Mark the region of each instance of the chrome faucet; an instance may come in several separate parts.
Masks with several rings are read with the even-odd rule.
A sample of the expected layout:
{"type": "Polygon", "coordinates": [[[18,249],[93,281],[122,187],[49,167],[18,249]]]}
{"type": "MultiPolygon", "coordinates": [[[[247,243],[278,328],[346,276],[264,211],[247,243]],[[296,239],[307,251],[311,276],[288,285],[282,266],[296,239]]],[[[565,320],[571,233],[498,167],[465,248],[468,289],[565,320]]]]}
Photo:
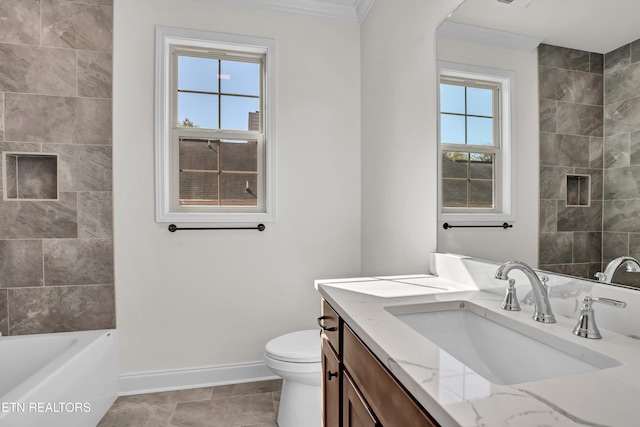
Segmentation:
{"type": "Polygon", "coordinates": [[[521,270],[528,279],[531,285],[535,304],[535,311],[533,316],[533,320],[545,323],[555,323],[556,321],[549,302],[546,288],[531,267],[522,262],[516,261],[510,261],[501,265],[495,273],[494,278],[502,280],[509,280],[508,273],[514,269],[521,270]]]}
{"type": "Polygon", "coordinates": [[[595,321],[595,316],[592,304],[596,302],[603,303],[614,307],[625,308],[627,304],[624,302],[607,298],[594,298],[590,296],[584,296],[580,316],[578,323],[572,332],[578,336],[591,339],[598,339],[602,338],[595,321]]]}
{"type": "Polygon", "coordinates": [[[640,272],[640,262],[634,258],[629,256],[622,256],[617,258],[616,258],[609,262],[606,267],[604,273],[600,272],[596,273],[595,276],[600,282],[611,282],[613,279],[613,277],[618,268],[624,265],[627,272],[633,272],[637,273],[640,272]]]}

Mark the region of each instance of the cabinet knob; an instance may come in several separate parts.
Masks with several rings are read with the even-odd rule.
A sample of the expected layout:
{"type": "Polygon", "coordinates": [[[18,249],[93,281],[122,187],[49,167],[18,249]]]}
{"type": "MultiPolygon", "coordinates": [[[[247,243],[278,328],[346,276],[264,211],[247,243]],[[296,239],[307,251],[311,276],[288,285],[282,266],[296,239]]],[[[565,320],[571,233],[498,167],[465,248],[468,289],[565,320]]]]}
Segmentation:
{"type": "Polygon", "coordinates": [[[328,327],[324,325],[323,325],[322,321],[325,320],[330,319],[330,316],[327,316],[326,315],[318,317],[317,321],[319,326],[325,331],[333,332],[338,330],[337,329],[336,327],[328,327]]]}
{"type": "Polygon", "coordinates": [[[327,380],[330,381],[334,377],[338,377],[338,372],[331,372],[329,369],[327,372],[327,380]]]}

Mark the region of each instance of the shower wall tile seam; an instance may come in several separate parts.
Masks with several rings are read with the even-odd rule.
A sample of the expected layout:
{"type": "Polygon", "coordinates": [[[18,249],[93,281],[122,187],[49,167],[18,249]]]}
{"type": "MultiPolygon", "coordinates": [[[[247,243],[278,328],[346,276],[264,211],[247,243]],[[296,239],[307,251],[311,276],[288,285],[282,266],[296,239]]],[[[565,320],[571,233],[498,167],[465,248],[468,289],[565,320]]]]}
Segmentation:
{"type": "MultiPolygon", "coordinates": [[[[20,290],[37,289],[41,289],[45,288],[49,289],[58,288],[76,288],[80,286],[92,287],[105,286],[114,286],[114,283],[85,283],[87,284],[75,285],[53,285],[31,286],[14,286],[0,287],[0,290],[20,290]]],[[[626,232],[622,234],[627,234],[626,232]]]]}
{"type": "Polygon", "coordinates": [[[50,97],[64,98],[75,99],[100,100],[106,100],[110,101],[114,98],[110,97],[97,97],[93,96],[71,95],[63,95],[49,94],[45,94],[38,92],[13,91],[7,90],[2,90],[3,93],[14,95],[25,95],[29,96],[50,97]]]}

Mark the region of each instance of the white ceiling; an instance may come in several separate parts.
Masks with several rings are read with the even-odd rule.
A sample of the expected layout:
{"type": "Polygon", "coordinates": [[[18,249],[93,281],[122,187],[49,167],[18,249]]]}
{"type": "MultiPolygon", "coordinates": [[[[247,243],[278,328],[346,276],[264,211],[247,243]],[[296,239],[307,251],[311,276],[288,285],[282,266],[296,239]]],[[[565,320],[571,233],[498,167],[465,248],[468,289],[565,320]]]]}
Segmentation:
{"type": "Polygon", "coordinates": [[[640,38],[640,0],[532,0],[528,7],[517,6],[516,4],[526,4],[530,0],[515,0],[513,4],[507,5],[496,0],[465,0],[463,4],[454,12],[449,21],[534,37],[543,38],[543,43],[600,53],[607,53],[623,45],[640,38]]]}

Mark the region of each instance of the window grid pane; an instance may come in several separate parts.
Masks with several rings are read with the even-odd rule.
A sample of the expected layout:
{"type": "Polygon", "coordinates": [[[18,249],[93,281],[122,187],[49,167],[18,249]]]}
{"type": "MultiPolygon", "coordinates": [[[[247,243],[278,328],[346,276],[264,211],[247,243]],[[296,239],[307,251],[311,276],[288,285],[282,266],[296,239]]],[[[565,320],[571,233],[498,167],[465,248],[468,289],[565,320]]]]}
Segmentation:
{"type": "Polygon", "coordinates": [[[179,205],[184,206],[258,206],[258,183],[257,140],[214,140],[202,138],[181,137],[179,141],[179,205]]]}
{"type": "Polygon", "coordinates": [[[178,54],[177,85],[178,126],[212,129],[260,131],[261,89],[261,63],[212,59],[178,54]]]}
{"type": "Polygon", "coordinates": [[[488,86],[480,82],[470,81],[454,81],[443,79],[440,86],[440,142],[443,146],[441,159],[442,183],[442,208],[459,209],[496,209],[496,163],[499,146],[495,132],[498,127],[496,121],[497,90],[495,86],[488,86]],[[459,145],[460,149],[454,148],[459,145]]]}
{"type": "Polygon", "coordinates": [[[495,204],[494,190],[495,160],[495,155],[490,153],[480,153],[457,151],[443,151],[442,162],[443,179],[442,186],[442,200],[444,208],[494,208],[495,204]]]}
{"type": "Polygon", "coordinates": [[[440,83],[440,143],[488,146],[497,146],[494,131],[494,111],[496,91],[491,89],[473,87],[462,84],[458,85],[440,83]]]}

